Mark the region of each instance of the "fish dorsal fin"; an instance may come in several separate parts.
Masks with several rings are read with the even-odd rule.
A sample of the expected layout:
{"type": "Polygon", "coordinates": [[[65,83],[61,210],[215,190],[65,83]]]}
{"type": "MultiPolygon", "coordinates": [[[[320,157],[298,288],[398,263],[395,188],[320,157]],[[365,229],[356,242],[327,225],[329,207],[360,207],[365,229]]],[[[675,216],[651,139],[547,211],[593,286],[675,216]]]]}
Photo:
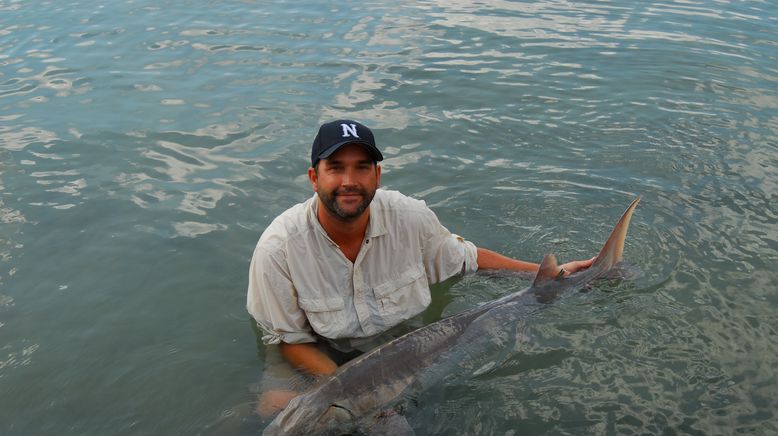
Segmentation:
{"type": "Polygon", "coordinates": [[[533,287],[537,286],[556,279],[559,274],[559,268],[556,257],[552,254],[548,254],[543,259],[533,283],[533,287]]]}
{"type": "Polygon", "coordinates": [[[621,261],[623,252],[624,244],[631,217],[636,207],[640,200],[640,196],[631,203],[618,222],[612,231],[608,239],[602,248],[593,267],[598,267],[603,270],[607,270],[611,268],[616,264],[621,261]]]}

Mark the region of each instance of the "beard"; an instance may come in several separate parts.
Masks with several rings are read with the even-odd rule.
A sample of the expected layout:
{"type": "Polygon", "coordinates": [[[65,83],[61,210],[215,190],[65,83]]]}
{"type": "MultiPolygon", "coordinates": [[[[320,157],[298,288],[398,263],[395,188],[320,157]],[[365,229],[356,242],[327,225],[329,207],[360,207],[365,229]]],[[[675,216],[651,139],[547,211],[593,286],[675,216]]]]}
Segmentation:
{"type": "Polygon", "coordinates": [[[367,209],[375,195],[376,189],[368,190],[360,188],[349,188],[345,189],[339,189],[329,192],[318,191],[318,195],[322,203],[330,214],[345,222],[350,222],[356,220],[367,209]],[[337,196],[347,194],[361,194],[362,200],[356,207],[351,210],[344,210],[338,203],[337,196]]]}

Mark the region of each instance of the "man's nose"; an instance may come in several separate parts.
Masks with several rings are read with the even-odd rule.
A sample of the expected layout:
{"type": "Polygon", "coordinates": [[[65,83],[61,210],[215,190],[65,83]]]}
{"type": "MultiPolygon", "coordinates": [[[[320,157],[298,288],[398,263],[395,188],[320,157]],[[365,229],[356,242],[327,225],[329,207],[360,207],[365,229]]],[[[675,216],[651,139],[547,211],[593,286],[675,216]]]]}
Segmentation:
{"type": "Polygon", "coordinates": [[[344,175],[342,180],[342,184],[345,185],[350,185],[354,184],[356,179],[355,176],[355,170],[353,169],[348,168],[344,171],[344,175]]]}

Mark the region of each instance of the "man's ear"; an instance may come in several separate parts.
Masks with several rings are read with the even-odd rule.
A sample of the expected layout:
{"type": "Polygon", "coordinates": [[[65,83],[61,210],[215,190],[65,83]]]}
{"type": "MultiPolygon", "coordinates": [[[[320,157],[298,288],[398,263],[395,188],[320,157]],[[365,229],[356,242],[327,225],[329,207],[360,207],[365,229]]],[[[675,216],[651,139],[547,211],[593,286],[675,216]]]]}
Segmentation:
{"type": "Polygon", "coordinates": [[[376,163],[376,180],[377,182],[376,187],[380,187],[381,168],[382,168],[380,164],[376,163]]]}
{"type": "Polygon", "coordinates": [[[309,181],[311,185],[314,192],[318,192],[318,180],[317,176],[316,171],[313,167],[308,168],[308,173],[309,181]]]}

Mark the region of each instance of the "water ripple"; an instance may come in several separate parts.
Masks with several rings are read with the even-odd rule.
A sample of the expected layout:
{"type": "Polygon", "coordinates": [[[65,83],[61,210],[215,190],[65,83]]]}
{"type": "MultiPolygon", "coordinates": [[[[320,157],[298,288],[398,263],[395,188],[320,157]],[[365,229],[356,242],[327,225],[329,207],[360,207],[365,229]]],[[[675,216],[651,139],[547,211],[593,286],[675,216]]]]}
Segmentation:
{"type": "MultiPolygon", "coordinates": [[[[565,260],[594,255],[629,199],[642,195],[627,241],[627,259],[643,271],[634,281],[599,284],[527,319],[524,334],[504,361],[467,376],[456,375],[421,395],[409,414],[418,434],[664,433],[775,432],[775,379],[778,243],[775,169],[778,165],[776,22],[770,2],[680,1],[646,2],[427,1],[397,4],[375,1],[343,5],[283,2],[164,5],[136,2],[0,3],[6,22],[0,29],[0,339],[0,395],[15,418],[0,433],[53,433],[65,425],[77,432],[198,433],[217,414],[245,401],[263,357],[245,323],[234,323],[245,302],[245,267],[257,237],[280,211],[312,195],[306,174],[313,126],[331,118],[354,117],[372,126],[385,153],[383,185],[426,200],[447,227],[483,246],[533,261],[552,251],[565,260]],[[210,399],[172,413],[167,406],[180,397],[210,399]],[[94,397],[106,385],[120,402],[94,397]],[[101,413],[73,416],[74,405],[101,413]],[[173,331],[177,334],[149,346],[149,340],[173,331]]],[[[428,320],[465,309],[526,284],[526,279],[475,277],[445,285],[428,320]]],[[[250,419],[238,425],[254,434],[260,425],[250,419]]]]}

